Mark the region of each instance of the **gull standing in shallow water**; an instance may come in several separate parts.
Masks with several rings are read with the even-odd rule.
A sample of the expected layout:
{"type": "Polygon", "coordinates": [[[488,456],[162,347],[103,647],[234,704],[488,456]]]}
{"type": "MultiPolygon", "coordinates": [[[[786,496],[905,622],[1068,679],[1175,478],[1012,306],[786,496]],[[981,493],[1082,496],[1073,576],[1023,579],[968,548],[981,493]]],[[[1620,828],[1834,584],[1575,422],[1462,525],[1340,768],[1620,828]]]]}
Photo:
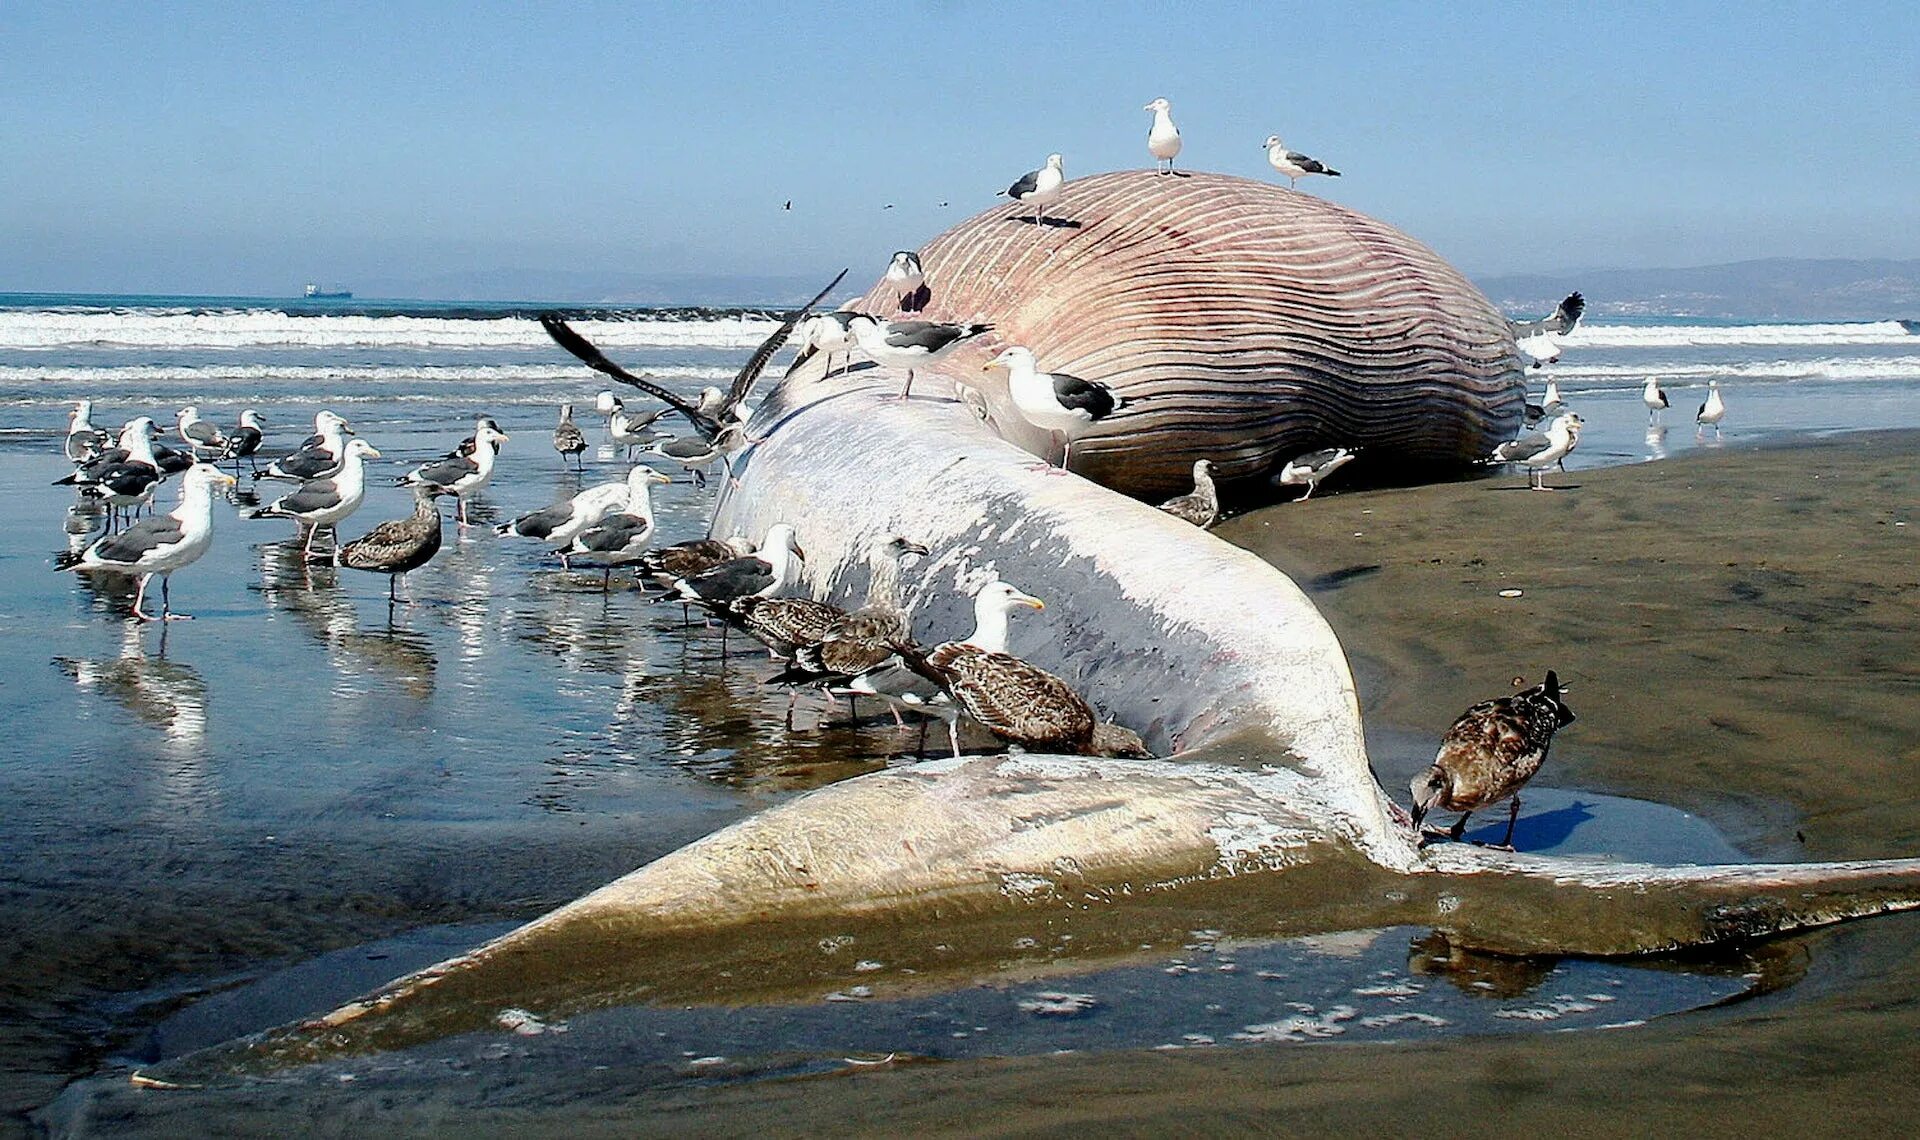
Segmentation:
{"type": "Polygon", "coordinates": [[[1721,434],[1721,423],[1726,413],[1726,408],[1716,380],[1710,380],[1708,395],[1696,413],[1697,434],[1702,434],[1706,425],[1713,426],[1718,440],[1721,434]]]}
{"type": "Polygon", "coordinates": [[[646,553],[656,530],[655,517],[651,499],[651,485],[672,483],[669,477],[646,466],[639,466],[630,471],[626,486],[626,501],[622,511],[607,516],[580,531],[560,553],[564,564],[572,558],[582,558],[603,568],[603,589],[610,588],[611,568],[639,562],[646,553]]]}
{"type": "MultiPolygon", "coordinates": [[[[525,514],[495,527],[495,533],[502,537],[514,536],[538,540],[552,547],[561,548],[562,566],[568,566],[567,546],[586,529],[599,523],[606,515],[625,506],[630,496],[629,480],[594,485],[560,503],[525,514]]],[[[636,466],[634,474],[651,469],[636,466]]]]}
{"type": "Polygon", "coordinates": [[[71,416],[64,447],[65,456],[75,464],[83,463],[97,456],[108,448],[113,438],[109,433],[93,425],[91,419],[93,405],[89,399],[78,402],[71,416]]]}
{"type": "Polygon", "coordinates": [[[1163,97],[1153,100],[1142,109],[1155,113],[1147,139],[1147,146],[1156,163],[1166,162],[1164,173],[1173,174],[1174,160],[1182,149],[1180,133],[1170,117],[1170,103],[1163,97]]]}
{"type": "Polygon", "coordinates": [[[1127,406],[1127,401],[1115,396],[1107,385],[1066,374],[1042,372],[1037,369],[1034,355],[1027,347],[1008,346],[982,369],[1005,367],[1009,373],[1009,395],[1020,413],[1038,428],[1062,436],[1063,444],[1059,473],[1068,472],[1072,442],[1090,427],[1127,406]]]}
{"type": "Polygon", "coordinates": [[[1575,449],[1584,420],[1575,413],[1567,412],[1554,418],[1544,433],[1531,433],[1497,446],[1492,455],[1491,462],[1520,464],[1528,470],[1531,490],[1552,491],[1544,483],[1545,470],[1560,462],[1575,449]]]}
{"type": "Polygon", "coordinates": [[[1299,501],[1309,499],[1318,485],[1356,457],[1356,451],[1345,448],[1331,448],[1308,453],[1289,461],[1274,480],[1276,484],[1284,486],[1306,485],[1307,489],[1299,501]]]}
{"type": "Polygon", "coordinates": [[[1510,848],[1520,806],[1519,791],[1543,764],[1556,730],[1574,721],[1575,715],[1560,698],[1567,690],[1560,685],[1555,672],[1549,669],[1542,684],[1512,695],[1474,704],[1446,731],[1432,766],[1412,779],[1413,824],[1417,831],[1426,815],[1435,809],[1463,813],[1447,834],[1458,841],[1472,812],[1511,797],[1507,832],[1500,846],[1510,848]]]}
{"type": "Polygon", "coordinates": [[[237,475],[239,459],[246,459],[253,470],[258,471],[255,456],[264,442],[263,421],[256,410],[249,408],[240,413],[238,425],[227,437],[227,446],[221,458],[234,460],[237,475]]]}
{"type": "Polygon", "coordinates": [[[414,487],[415,511],[410,517],[380,523],[364,535],[341,546],[336,550],[333,560],[336,566],[389,575],[389,608],[397,601],[397,583],[404,575],[427,564],[442,547],[443,529],[436,498],[447,491],[423,483],[414,487]]]}
{"type": "Polygon", "coordinates": [[[916,367],[936,362],[965,341],[992,330],[991,324],[953,324],[922,321],[882,321],[866,315],[854,315],[847,326],[861,352],[882,366],[906,370],[906,380],[898,399],[905,400],[909,398],[916,367]]]}
{"type": "Polygon", "coordinates": [[[274,518],[291,518],[306,529],[303,557],[313,560],[313,543],[321,529],[334,527],[359,508],[365,498],[364,459],[380,457],[380,453],[364,440],[356,438],[347,442],[339,469],[332,477],[308,481],[296,490],[245,515],[249,519],[274,518]]]}
{"type": "Polygon", "coordinates": [[[1311,157],[1287,149],[1277,135],[1270,135],[1263,144],[1270,167],[1290,179],[1290,186],[1297,187],[1298,178],[1317,174],[1340,178],[1340,172],[1311,157]]]}
{"type": "MultiPolygon", "coordinates": [[[[946,721],[953,749],[958,754],[957,719],[961,712],[935,683],[912,669],[895,651],[878,664],[848,681],[843,688],[831,691],[856,696],[874,696],[883,699],[896,714],[903,709],[946,721]]],[[[1005,653],[1008,647],[1010,613],[1016,608],[1045,609],[1043,602],[996,578],[983,583],[974,593],[975,630],[963,642],[986,652],[1005,653]]],[[[924,730],[921,742],[924,751],[924,730]]]]}
{"type": "Polygon", "coordinates": [[[328,410],[323,410],[315,415],[315,433],[305,439],[295,451],[270,464],[265,470],[252,473],[255,480],[268,479],[297,481],[329,477],[338,471],[345,451],[345,437],[352,434],[352,429],[343,418],[328,410]]]}
{"type": "Polygon", "coordinates": [[[197,406],[190,405],[179,410],[177,421],[177,432],[197,459],[203,450],[217,456],[225,452],[229,442],[215,424],[201,417],[197,406]]]}
{"type": "Polygon", "coordinates": [[[583,467],[583,456],[588,447],[584,434],[573,420],[574,404],[568,403],[561,406],[559,421],[553,433],[552,441],[555,450],[561,457],[564,465],[568,458],[573,458],[576,468],[583,467]]]}
{"type": "Polygon", "coordinates": [[[1664,410],[1670,406],[1669,397],[1660,387],[1656,378],[1648,377],[1642,392],[1642,399],[1648,410],[1648,425],[1655,424],[1664,410]]]}
{"type": "Polygon", "coordinates": [[[1003,194],[1017,201],[1034,205],[1036,209],[1035,225],[1044,224],[1044,207],[1060,197],[1064,181],[1063,158],[1059,153],[1049,155],[1043,168],[1028,172],[1010,186],[1003,194]]]}
{"type": "Polygon", "coordinates": [[[492,418],[483,417],[476,422],[473,454],[456,453],[440,460],[423,465],[397,480],[396,484],[406,486],[431,485],[455,494],[458,500],[458,519],[463,526],[467,523],[467,499],[487,484],[494,470],[500,445],[510,439],[492,418]]]}
{"type": "Polygon", "coordinates": [[[237,480],[210,464],[197,464],[183,478],[180,503],[172,513],[139,521],[122,533],[103,537],[78,554],[62,556],[55,564],[61,570],[113,572],[137,577],[138,583],[132,615],[140,621],[188,620],[191,615],[170,612],[170,574],[200,558],[210,546],[212,535],[212,496],[214,487],[231,487],[237,480]],[[157,618],[141,608],[150,580],[156,573],[162,578],[162,613],[157,618]]]}

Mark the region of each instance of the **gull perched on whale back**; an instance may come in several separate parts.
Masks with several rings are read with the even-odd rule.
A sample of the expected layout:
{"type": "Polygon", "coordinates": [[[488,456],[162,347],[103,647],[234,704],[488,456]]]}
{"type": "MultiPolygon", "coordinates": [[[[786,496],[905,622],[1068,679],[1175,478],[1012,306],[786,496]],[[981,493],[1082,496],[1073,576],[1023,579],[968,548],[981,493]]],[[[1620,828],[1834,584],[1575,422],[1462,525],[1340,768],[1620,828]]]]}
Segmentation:
{"type": "Polygon", "coordinates": [[[1173,164],[1182,147],[1180,133],[1170,117],[1170,105],[1167,99],[1160,97],[1145,105],[1143,109],[1154,113],[1154,117],[1147,139],[1147,146],[1157,165],[1162,161],[1166,164],[1164,173],[1174,174],[1173,164]]]}
{"type": "Polygon", "coordinates": [[[1003,366],[1009,372],[1008,393],[1015,406],[1029,422],[1047,432],[1061,435],[1063,443],[1059,473],[1068,472],[1072,442],[1094,424],[1129,405],[1114,394],[1107,385],[1067,374],[1039,371],[1032,351],[1019,345],[1008,347],[983,367],[983,371],[1003,366]]]}
{"type": "Polygon", "coordinates": [[[918,312],[928,298],[925,288],[925,274],[918,255],[914,251],[901,250],[894,254],[885,275],[885,279],[891,292],[898,296],[899,309],[906,312],[918,312]]]}
{"type": "Polygon", "coordinates": [[[1339,178],[1340,172],[1309,156],[1287,149],[1278,135],[1270,135],[1263,144],[1269,164],[1278,172],[1288,177],[1292,186],[1297,186],[1298,178],[1316,174],[1339,178]]]}
{"type": "Polygon", "coordinates": [[[861,314],[855,314],[846,325],[861,352],[882,366],[906,370],[907,375],[899,399],[908,400],[916,368],[937,361],[965,341],[990,331],[994,326],[987,324],[959,324],[922,321],[884,321],[861,314]]]}
{"type": "Polygon", "coordinates": [[[1019,202],[1032,204],[1036,207],[1035,224],[1043,224],[1045,206],[1059,198],[1064,182],[1063,158],[1061,154],[1056,153],[1048,156],[1046,163],[1043,167],[1027,173],[1011,185],[1003,194],[1019,202]]]}

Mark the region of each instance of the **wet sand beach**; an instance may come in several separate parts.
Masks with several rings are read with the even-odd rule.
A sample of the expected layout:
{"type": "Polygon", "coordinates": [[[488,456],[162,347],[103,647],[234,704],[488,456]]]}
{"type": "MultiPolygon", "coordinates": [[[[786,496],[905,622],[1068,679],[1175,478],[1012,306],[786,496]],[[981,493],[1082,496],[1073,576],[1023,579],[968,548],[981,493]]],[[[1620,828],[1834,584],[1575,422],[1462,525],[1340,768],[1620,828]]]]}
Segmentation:
{"type": "MultiPolygon", "coordinates": [[[[1381,778],[1403,799],[1405,776],[1431,756],[1431,741],[1465,705],[1557,668],[1581,719],[1558,739],[1540,784],[1666,802],[1701,814],[1755,858],[1822,859],[1908,855],[1920,850],[1920,820],[1906,778],[1920,754],[1920,570],[1918,434],[1886,433],[1771,447],[1743,446],[1675,461],[1555,476],[1556,495],[1519,491],[1520,477],[1337,495],[1253,513],[1223,525],[1221,536],[1266,555],[1308,587],[1354,658],[1381,778]]],[[[877,1069],[823,1078],[696,1084],[569,1105],[504,1104],[491,1109],[351,1103],[316,1133],[484,1126],[551,1132],[1041,1134],[1098,1124],[1140,1134],[1294,1133],[1509,1134],[1553,1129],[1579,1135],[1817,1135],[1906,1126],[1919,1102],[1920,917],[1896,916],[1775,943],[1765,953],[1805,977],[1766,996],[1614,1030],[1512,1037],[1452,1037],[1402,1045],[1323,1045],[1059,1055],[877,1069]]],[[[274,1131],[291,1102],[264,1088],[223,1102],[224,1129],[274,1131]]],[[[174,1125],[166,1098],[144,1098],[138,1124],[149,1131],[174,1125]]],[[[112,1104],[93,1123],[113,1126],[112,1104]]]]}

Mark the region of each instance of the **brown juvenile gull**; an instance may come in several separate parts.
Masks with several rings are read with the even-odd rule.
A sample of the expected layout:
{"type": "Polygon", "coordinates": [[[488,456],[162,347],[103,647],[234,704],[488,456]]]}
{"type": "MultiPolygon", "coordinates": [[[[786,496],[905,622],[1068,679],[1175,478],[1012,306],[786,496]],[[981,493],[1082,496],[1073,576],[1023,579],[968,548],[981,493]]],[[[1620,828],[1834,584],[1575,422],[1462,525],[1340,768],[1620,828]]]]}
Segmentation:
{"type": "Polygon", "coordinates": [[[1472,812],[1511,797],[1508,827],[1501,846],[1510,847],[1520,805],[1519,789],[1537,772],[1547,755],[1555,731],[1576,719],[1561,698],[1565,691],[1551,669],[1541,684],[1512,695],[1474,704],[1446,731],[1433,764],[1411,782],[1414,804],[1412,819],[1416,830],[1428,813],[1437,809],[1464,813],[1446,834],[1458,841],[1472,812]]]}
{"type": "Polygon", "coordinates": [[[1216,488],[1212,478],[1213,465],[1211,461],[1203,459],[1195,462],[1193,472],[1195,487],[1193,492],[1168,500],[1160,505],[1159,509],[1202,529],[1210,528],[1219,518],[1219,502],[1216,488]]]}
{"type": "Polygon", "coordinates": [[[334,554],[334,564],[346,568],[389,575],[389,607],[397,600],[397,583],[402,576],[425,565],[438,553],[442,545],[442,519],[435,499],[446,491],[430,485],[416,485],[413,490],[416,508],[408,518],[382,522],[360,537],[344,544],[334,554]]]}
{"type": "MultiPolygon", "coordinates": [[[[923,654],[907,645],[895,647],[907,665],[939,686],[971,718],[1006,743],[1032,751],[1123,757],[1150,757],[1140,738],[1129,730],[1099,721],[1092,708],[1064,680],[1029,662],[1005,653],[991,652],[963,642],[947,642],[923,654]]],[[[956,758],[960,755],[955,722],[949,721],[950,741],[956,758]]]]}
{"type": "Polygon", "coordinates": [[[553,433],[552,441],[555,449],[561,456],[564,464],[571,456],[577,467],[583,465],[583,456],[588,447],[584,433],[575,423],[573,417],[574,405],[568,403],[561,406],[559,422],[553,433]]]}
{"type": "MultiPolygon", "coordinates": [[[[892,658],[894,644],[911,638],[910,620],[899,599],[899,578],[902,565],[907,555],[927,556],[929,548],[898,535],[883,535],[867,544],[870,579],[867,603],[858,610],[842,614],[812,639],[794,642],[789,667],[768,682],[793,684],[842,684],[892,658]]],[[[789,702],[788,716],[799,693],[796,687],[789,702]]]]}

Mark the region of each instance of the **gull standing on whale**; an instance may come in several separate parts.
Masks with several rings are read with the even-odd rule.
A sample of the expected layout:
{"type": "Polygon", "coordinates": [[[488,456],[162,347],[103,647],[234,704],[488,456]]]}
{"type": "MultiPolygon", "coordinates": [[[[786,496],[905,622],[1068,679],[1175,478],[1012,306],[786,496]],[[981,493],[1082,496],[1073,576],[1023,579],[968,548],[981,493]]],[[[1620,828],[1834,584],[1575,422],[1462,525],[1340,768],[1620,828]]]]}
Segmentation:
{"type": "Polygon", "coordinates": [[[1017,201],[1032,204],[1036,207],[1035,225],[1043,224],[1045,206],[1059,198],[1065,180],[1062,154],[1055,153],[1048,156],[1046,163],[1042,168],[1027,173],[1010,186],[1003,194],[1017,201]]]}
{"type": "Polygon", "coordinates": [[[1154,113],[1154,117],[1147,139],[1147,146],[1156,163],[1166,162],[1164,173],[1174,174],[1173,164],[1182,147],[1180,133],[1170,117],[1170,103],[1163,96],[1145,105],[1143,109],[1154,113]]]}
{"type": "Polygon", "coordinates": [[[965,341],[990,331],[994,327],[989,324],[957,324],[922,321],[884,321],[862,314],[853,316],[847,327],[862,353],[882,366],[906,370],[906,380],[898,399],[909,399],[915,367],[935,362],[965,341]]]}
{"type": "Polygon", "coordinates": [[[1316,174],[1339,178],[1340,172],[1311,157],[1287,149],[1278,135],[1270,135],[1263,144],[1269,164],[1279,173],[1289,178],[1291,187],[1297,188],[1298,178],[1316,174]]]}
{"type": "Polygon", "coordinates": [[[899,308],[905,312],[918,312],[923,306],[926,299],[925,274],[917,253],[903,249],[894,254],[885,275],[889,289],[899,297],[899,308]]]}
{"type": "Polygon", "coordinates": [[[1038,371],[1033,352],[1024,346],[1009,346],[984,366],[982,371],[1004,366],[1009,372],[1009,395],[1018,411],[1031,423],[1045,431],[1061,435],[1063,443],[1059,473],[1068,473],[1072,442],[1094,424],[1127,406],[1127,401],[1115,396],[1107,385],[1067,374],[1038,371]]]}

